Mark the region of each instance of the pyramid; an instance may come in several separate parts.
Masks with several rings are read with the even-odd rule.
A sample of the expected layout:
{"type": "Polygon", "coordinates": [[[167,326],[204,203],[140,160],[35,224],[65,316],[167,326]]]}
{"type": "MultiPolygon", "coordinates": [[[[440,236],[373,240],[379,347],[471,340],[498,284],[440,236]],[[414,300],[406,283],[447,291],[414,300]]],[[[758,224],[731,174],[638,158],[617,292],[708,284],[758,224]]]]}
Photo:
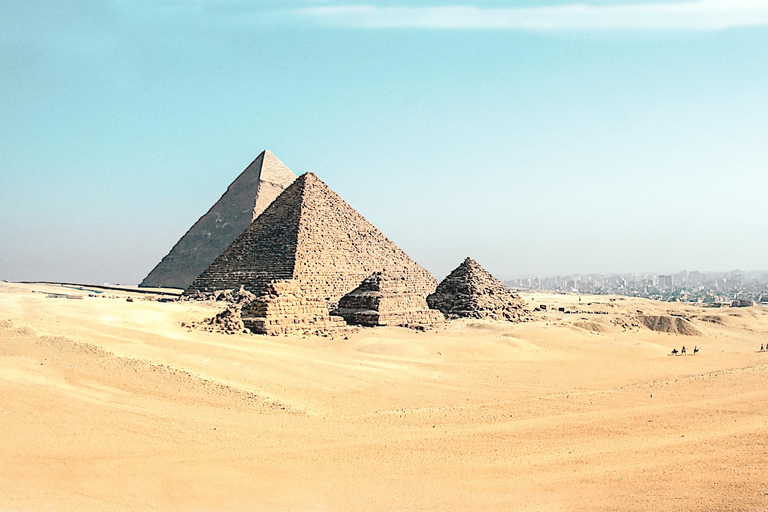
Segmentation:
{"type": "Polygon", "coordinates": [[[435,291],[427,297],[427,302],[431,308],[439,310],[449,318],[483,318],[514,321],[521,321],[527,319],[527,309],[524,302],[518,296],[511,294],[504,284],[484,269],[474,259],[466,258],[463,263],[448,275],[439,285],[435,291]]]}
{"type": "Polygon", "coordinates": [[[347,326],[341,317],[330,315],[326,303],[323,299],[307,297],[302,291],[300,282],[296,280],[274,280],[268,284],[264,292],[254,300],[243,307],[241,316],[244,327],[255,333],[274,335],[315,331],[326,332],[335,330],[347,326]]]}
{"type": "Polygon", "coordinates": [[[241,285],[256,295],[263,294],[272,280],[296,280],[308,298],[322,298],[332,310],[342,296],[352,290],[376,270],[406,276],[408,291],[425,297],[435,289],[437,282],[431,274],[412,260],[408,256],[312,173],[306,173],[298,178],[194,281],[184,294],[193,296],[223,289],[238,289],[241,285]]]}
{"type": "Polygon", "coordinates": [[[444,322],[444,317],[439,311],[429,308],[423,295],[418,294],[409,289],[407,276],[387,274],[380,272],[374,272],[357,287],[342,297],[334,314],[343,317],[346,322],[350,324],[369,326],[404,326],[409,327],[428,326],[444,322]]]}
{"type": "Polygon", "coordinates": [[[296,179],[296,175],[269,151],[265,150],[231,183],[227,190],[211,209],[196,222],[140,284],[143,287],[160,287],[187,288],[199,274],[221,254],[282,191],[296,179]]]}

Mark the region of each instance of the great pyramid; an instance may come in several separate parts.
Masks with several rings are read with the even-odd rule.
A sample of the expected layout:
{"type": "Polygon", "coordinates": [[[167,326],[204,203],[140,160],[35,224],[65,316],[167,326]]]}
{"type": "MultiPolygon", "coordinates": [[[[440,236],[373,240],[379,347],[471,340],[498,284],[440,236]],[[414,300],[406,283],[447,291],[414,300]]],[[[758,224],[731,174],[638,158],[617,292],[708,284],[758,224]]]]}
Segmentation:
{"type": "Polygon", "coordinates": [[[521,321],[527,318],[527,308],[521,298],[510,293],[506,286],[478,264],[474,259],[466,258],[463,263],[448,275],[439,285],[435,291],[427,297],[427,302],[431,308],[439,310],[449,318],[484,318],[514,321],[521,321]]]}
{"type": "Polygon", "coordinates": [[[141,283],[141,287],[160,287],[187,288],[202,271],[209,265],[263,212],[282,191],[296,179],[296,175],[292,172],[270,151],[265,150],[231,183],[227,190],[208,212],[197,221],[141,283]]]}
{"type": "Polygon", "coordinates": [[[331,309],[342,296],[352,290],[374,272],[379,271],[405,276],[409,291],[425,297],[435,289],[437,282],[431,274],[415,262],[312,173],[306,173],[298,178],[195,280],[185,293],[191,296],[223,289],[237,289],[242,285],[248,290],[258,295],[263,294],[272,280],[297,280],[307,298],[323,298],[331,309]]]}
{"type": "Polygon", "coordinates": [[[408,327],[427,326],[443,323],[445,319],[439,311],[429,308],[423,295],[416,293],[409,289],[407,276],[402,275],[398,276],[379,272],[375,272],[363,281],[360,285],[340,299],[337,310],[332,313],[341,316],[349,324],[369,326],[404,326],[408,327]]]}

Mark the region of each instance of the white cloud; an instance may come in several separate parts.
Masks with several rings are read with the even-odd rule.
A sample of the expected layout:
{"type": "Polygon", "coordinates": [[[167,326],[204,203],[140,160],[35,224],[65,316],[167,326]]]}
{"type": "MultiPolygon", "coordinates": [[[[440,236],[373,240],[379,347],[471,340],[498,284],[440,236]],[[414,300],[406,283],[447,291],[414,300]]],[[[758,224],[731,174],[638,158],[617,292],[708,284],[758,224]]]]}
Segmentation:
{"type": "Polygon", "coordinates": [[[720,30],[737,27],[768,26],[768,0],[694,0],[660,3],[644,3],[613,5],[570,4],[540,7],[484,8],[471,6],[383,7],[370,5],[313,7],[297,9],[292,12],[320,23],[335,26],[382,28],[486,29],[545,31],[554,30],[720,30]]]}

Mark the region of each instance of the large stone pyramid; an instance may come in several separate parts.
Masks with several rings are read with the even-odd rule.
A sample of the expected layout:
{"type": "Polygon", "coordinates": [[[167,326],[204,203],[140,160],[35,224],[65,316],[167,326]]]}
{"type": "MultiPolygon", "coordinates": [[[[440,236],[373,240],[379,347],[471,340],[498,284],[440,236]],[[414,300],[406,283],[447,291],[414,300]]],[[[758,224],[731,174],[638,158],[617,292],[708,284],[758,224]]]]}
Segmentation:
{"type": "Polygon", "coordinates": [[[139,286],[148,287],[160,287],[187,288],[199,274],[209,266],[267,207],[282,191],[297,178],[271,151],[265,150],[231,183],[227,190],[208,212],[198,220],[142,282],[139,286]]]}
{"type": "Polygon", "coordinates": [[[312,173],[305,173],[294,182],[195,280],[184,294],[191,295],[225,289],[237,289],[242,285],[248,290],[259,295],[264,293],[272,280],[286,279],[299,281],[302,292],[308,297],[324,299],[332,309],[341,297],[355,288],[375,271],[404,276],[410,291],[425,297],[435,289],[437,282],[432,275],[415,262],[312,173]]]}
{"type": "Polygon", "coordinates": [[[474,259],[466,258],[463,263],[453,271],[440,283],[435,292],[427,297],[427,302],[431,308],[439,310],[449,318],[485,318],[501,320],[521,321],[527,318],[527,309],[523,300],[519,297],[510,293],[506,286],[478,264],[474,259]]]}

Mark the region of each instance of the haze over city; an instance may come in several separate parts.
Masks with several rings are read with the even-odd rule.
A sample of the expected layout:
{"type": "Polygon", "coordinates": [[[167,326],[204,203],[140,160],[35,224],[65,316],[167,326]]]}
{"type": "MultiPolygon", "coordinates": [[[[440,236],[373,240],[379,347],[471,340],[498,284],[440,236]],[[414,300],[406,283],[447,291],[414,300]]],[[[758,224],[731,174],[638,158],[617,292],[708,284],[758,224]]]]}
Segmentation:
{"type": "Polygon", "coordinates": [[[313,171],[433,274],[441,278],[469,254],[502,278],[580,273],[763,270],[768,244],[763,221],[768,178],[764,136],[768,131],[768,9],[763,2],[521,2],[512,9],[498,2],[390,5],[323,2],[171,1],[5,2],[0,9],[0,89],[2,96],[0,171],[0,279],[137,283],[265,147],[298,173],[313,171]]]}

